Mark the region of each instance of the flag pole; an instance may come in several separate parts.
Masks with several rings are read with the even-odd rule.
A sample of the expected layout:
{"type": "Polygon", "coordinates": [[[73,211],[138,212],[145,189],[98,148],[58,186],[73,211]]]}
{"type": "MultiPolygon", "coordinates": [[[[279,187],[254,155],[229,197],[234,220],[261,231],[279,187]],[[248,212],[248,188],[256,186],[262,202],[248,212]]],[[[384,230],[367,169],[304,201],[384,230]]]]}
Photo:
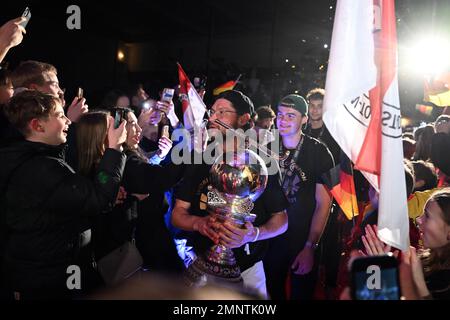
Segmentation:
{"type": "MultiPolygon", "coordinates": [[[[355,225],[355,217],[354,210],[353,201],[351,201],[352,217],[352,226],[354,229],[355,225]]],[[[353,181],[353,185],[355,185],[354,180],[354,174],[353,163],[349,158],[350,162],[350,168],[351,174],[353,181]]],[[[357,203],[356,187],[355,188],[355,195],[356,201],[357,203]]]]}
{"type": "Polygon", "coordinates": [[[240,75],[236,78],[235,83],[232,90],[234,90],[234,88],[240,79],[242,75],[243,74],[238,74],[240,75]]]}

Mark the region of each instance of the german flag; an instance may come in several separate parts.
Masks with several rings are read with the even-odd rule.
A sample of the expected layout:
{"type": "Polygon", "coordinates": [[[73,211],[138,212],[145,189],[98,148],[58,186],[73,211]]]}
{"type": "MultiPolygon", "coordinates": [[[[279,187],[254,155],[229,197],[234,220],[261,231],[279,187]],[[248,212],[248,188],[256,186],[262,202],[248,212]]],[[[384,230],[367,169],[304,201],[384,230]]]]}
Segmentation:
{"type": "Polygon", "coordinates": [[[348,219],[351,220],[359,214],[354,181],[352,173],[351,160],[341,151],[340,162],[341,163],[322,175],[322,179],[332,195],[348,219]]]}
{"type": "Polygon", "coordinates": [[[216,96],[222,93],[223,92],[230,90],[233,90],[237,82],[236,80],[231,80],[233,81],[229,81],[217,87],[213,90],[213,95],[216,96]]]}
{"type": "Polygon", "coordinates": [[[426,105],[422,104],[416,104],[416,110],[420,111],[419,112],[428,116],[431,116],[433,111],[433,106],[426,105]]]}

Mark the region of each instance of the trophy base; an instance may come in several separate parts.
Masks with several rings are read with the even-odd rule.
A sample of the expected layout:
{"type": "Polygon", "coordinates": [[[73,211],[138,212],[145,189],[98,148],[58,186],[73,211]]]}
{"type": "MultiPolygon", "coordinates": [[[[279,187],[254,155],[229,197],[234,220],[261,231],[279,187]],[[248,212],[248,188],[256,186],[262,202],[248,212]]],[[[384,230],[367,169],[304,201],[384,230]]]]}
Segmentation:
{"type": "Polygon", "coordinates": [[[243,281],[241,276],[240,269],[236,264],[232,265],[225,265],[210,261],[203,256],[201,254],[188,268],[185,273],[185,280],[188,286],[197,286],[195,287],[203,286],[207,284],[215,283],[243,285],[243,281]]]}

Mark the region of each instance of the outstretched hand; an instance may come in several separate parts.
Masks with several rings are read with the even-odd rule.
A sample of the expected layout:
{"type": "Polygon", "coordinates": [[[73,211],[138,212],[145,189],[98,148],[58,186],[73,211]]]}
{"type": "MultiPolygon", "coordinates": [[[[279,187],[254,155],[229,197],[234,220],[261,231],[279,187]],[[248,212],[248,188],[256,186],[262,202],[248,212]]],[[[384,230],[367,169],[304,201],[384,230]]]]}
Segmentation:
{"type": "Polygon", "coordinates": [[[90,110],[89,109],[88,105],[86,103],[86,98],[78,99],[78,97],[75,97],[72,102],[70,106],[68,107],[67,116],[71,121],[71,122],[75,123],[78,121],[82,114],[86,113],[90,110]]]}
{"type": "Polygon", "coordinates": [[[18,17],[7,22],[2,26],[0,28],[0,63],[3,59],[9,49],[18,45],[22,42],[23,38],[23,34],[27,34],[24,27],[19,25],[27,19],[24,17],[18,17]]]}
{"type": "MultiPolygon", "coordinates": [[[[361,251],[362,255],[367,256],[384,255],[391,251],[391,246],[386,244],[379,239],[377,235],[377,225],[367,225],[365,229],[366,233],[362,237],[362,241],[364,245],[365,249],[365,253],[361,251]]],[[[399,252],[396,249],[393,253],[396,258],[399,252]]]]}

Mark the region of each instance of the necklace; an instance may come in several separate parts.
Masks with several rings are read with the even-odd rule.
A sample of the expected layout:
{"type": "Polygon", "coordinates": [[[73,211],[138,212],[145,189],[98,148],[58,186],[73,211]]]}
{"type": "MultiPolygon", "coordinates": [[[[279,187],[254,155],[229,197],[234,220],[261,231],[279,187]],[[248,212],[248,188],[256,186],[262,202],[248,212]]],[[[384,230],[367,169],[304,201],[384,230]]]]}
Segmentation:
{"type": "MultiPolygon", "coordinates": [[[[321,129],[317,138],[315,139],[319,139],[317,140],[322,141],[322,139],[321,139],[323,135],[324,131],[325,125],[322,125],[321,129]]],[[[311,136],[312,136],[311,133],[313,129],[311,125],[309,126],[308,126],[307,130],[307,134],[311,136]]]]}
{"type": "MultiPolygon", "coordinates": [[[[291,150],[286,150],[283,155],[280,159],[281,184],[281,186],[283,186],[288,168],[289,170],[287,161],[289,157],[290,151],[291,150]]],[[[303,133],[301,133],[300,140],[294,152],[291,162],[295,164],[296,163],[297,163],[304,140],[303,133]]],[[[281,142],[280,147],[280,154],[283,154],[283,144],[281,142]]]]}

